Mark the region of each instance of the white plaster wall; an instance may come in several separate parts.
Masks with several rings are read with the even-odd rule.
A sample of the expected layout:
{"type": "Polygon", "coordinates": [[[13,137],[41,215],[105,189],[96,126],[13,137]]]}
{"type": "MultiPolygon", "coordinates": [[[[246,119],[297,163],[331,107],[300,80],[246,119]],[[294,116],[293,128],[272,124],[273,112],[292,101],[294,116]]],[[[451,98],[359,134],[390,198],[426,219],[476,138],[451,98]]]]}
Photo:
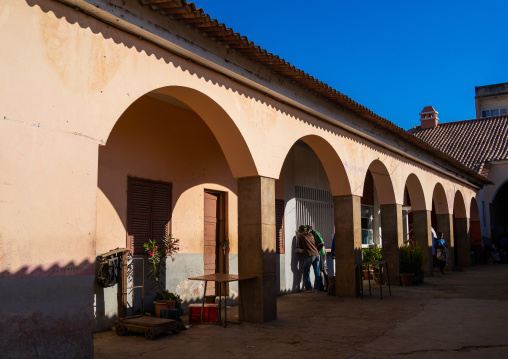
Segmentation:
{"type": "MultiPolygon", "coordinates": [[[[285,268],[279,268],[280,282],[280,293],[299,291],[303,286],[303,255],[296,253],[296,235],[297,231],[296,214],[295,187],[297,185],[328,190],[330,190],[328,179],[319,159],[313,151],[304,144],[296,143],[288,154],[284,163],[283,169],[283,173],[285,208],[285,239],[286,251],[283,258],[279,261],[285,268]]],[[[311,269],[311,283],[314,283],[314,276],[311,269]]]]}
{"type": "Polygon", "coordinates": [[[498,109],[506,107],[508,107],[508,96],[506,95],[500,95],[502,96],[497,96],[489,98],[485,98],[479,99],[479,108],[480,112],[479,113],[481,117],[481,111],[486,110],[494,109],[498,109]]]}

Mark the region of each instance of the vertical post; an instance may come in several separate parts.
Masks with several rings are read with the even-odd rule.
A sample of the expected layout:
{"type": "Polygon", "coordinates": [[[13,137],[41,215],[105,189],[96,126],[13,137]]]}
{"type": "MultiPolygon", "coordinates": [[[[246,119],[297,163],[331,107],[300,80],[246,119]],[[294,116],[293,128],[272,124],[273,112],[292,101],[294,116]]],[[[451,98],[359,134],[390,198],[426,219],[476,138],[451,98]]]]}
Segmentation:
{"type": "Polygon", "coordinates": [[[387,264],[389,268],[390,278],[389,277],[391,283],[399,283],[399,276],[400,272],[399,267],[399,258],[400,248],[403,243],[402,207],[400,204],[385,204],[380,206],[381,208],[382,247],[383,260],[387,261],[387,264]]]}
{"type": "Polygon", "coordinates": [[[345,196],[334,196],[335,241],[335,263],[336,267],[335,282],[335,291],[337,296],[344,296],[353,297],[359,295],[358,278],[358,271],[357,267],[361,264],[361,197],[353,195],[345,196]]]}
{"type": "Polygon", "coordinates": [[[118,263],[120,270],[120,279],[118,280],[117,293],[117,302],[118,308],[117,312],[119,318],[125,318],[126,316],[127,299],[125,293],[127,286],[127,273],[128,251],[119,253],[121,256],[120,262],[118,263]]]}
{"type": "Polygon", "coordinates": [[[413,228],[414,238],[416,242],[422,249],[424,253],[424,257],[423,268],[426,276],[433,276],[433,264],[432,245],[431,220],[431,211],[425,210],[421,210],[417,211],[413,211],[413,228]]]}
{"type": "Polygon", "coordinates": [[[275,223],[275,180],[271,178],[261,177],[238,178],[238,230],[239,238],[238,242],[239,256],[238,265],[240,274],[248,274],[257,276],[256,280],[239,281],[239,289],[244,308],[241,319],[250,322],[264,322],[277,319],[276,294],[276,246],[275,223]]]}
{"type": "Polygon", "coordinates": [[[471,265],[471,248],[469,236],[470,228],[469,218],[466,217],[462,218],[455,218],[455,237],[456,241],[455,245],[457,249],[456,265],[462,267],[466,267],[471,265]]]}
{"type": "Polygon", "coordinates": [[[437,232],[442,232],[447,246],[448,246],[448,252],[449,258],[448,262],[446,266],[446,270],[452,270],[455,265],[454,246],[455,248],[454,240],[453,221],[452,214],[447,213],[443,214],[437,214],[436,218],[437,220],[437,232]]]}

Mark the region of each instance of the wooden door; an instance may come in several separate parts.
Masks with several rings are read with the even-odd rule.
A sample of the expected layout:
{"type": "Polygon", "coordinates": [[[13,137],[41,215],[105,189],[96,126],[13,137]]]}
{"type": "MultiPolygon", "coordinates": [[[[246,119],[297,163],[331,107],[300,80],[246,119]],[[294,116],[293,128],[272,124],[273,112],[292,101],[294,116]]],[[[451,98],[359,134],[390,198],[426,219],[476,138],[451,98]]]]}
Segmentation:
{"type": "MultiPolygon", "coordinates": [[[[204,274],[221,273],[228,273],[227,252],[228,252],[225,229],[225,194],[220,192],[205,191],[204,196],[204,274]]],[[[218,295],[218,288],[215,288],[215,283],[209,281],[206,295],[218,295]]],[[[222,288],[222,292],[224,295],[226,288],[222,288]]]]}

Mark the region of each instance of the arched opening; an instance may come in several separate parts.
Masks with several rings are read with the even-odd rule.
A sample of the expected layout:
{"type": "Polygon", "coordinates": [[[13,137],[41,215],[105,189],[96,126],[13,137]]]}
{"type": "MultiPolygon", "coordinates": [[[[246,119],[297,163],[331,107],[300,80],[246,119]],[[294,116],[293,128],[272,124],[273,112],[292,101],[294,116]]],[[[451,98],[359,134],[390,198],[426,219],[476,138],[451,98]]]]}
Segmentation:
{"type": "MultiPolygon", "coordinates": [[[[166,262],[166,275],[160,278],[164,288],[179,295],[184,301],[184,306],[202,298],[203,294],[216,295],[219,288],[208,285],[207,293],[203,293],[203,283],[188,281],[188,277],[198,274],[238,272],[238,241],[237,176],[256,174],[253,159],[239,131],[223,109],[204,95],[194,90],[180,87],[167,87],[144,95],[131,104],[116,122],[110,133],[107,144],[99,149],[96,246],[99,253],[118,247],[127,247],[133,254],[127,286],[132,287],[144,282],[144,294],[140,288],[128,290],[127,302],[134,314],[143,308],[150,310],[155,293],[147,276],[147,264],[144,245],[149,240],[159,241],[168,234],[180,240],[180,251],[166,262]]],[[[110,326],[116,312],[117,296],[113,290],[96,288],[96,330],[110,326]]],[[[233,301],[238,299],[238,284],[221,288],[233,301]]]]}
{"type": "Polygon", "coordinates": [[[439,232],[442,232],[446,243],[447,260],[446,269],[449,270],[452,268],[453,242],[453,220],[452,216],[449,212],[449,207],[445,191],[443,186],[441,183],[437,183],[434,188],[432,199],[431,226],[431,230],[433,239],[433,268],[435,272],[438,268],[435,251],[434,242],[439,232]]]}
{"type": "Polygon", "coordinates": [[[407,179],[404,191],[404,200],[402,209],[404,243],[413,241],[421,247],[424,253],[423,270],[425,275],[433,276],[432,244],[431,223],[431,212],[427,210],[423,189],[419,180],[415,174],[410,174],[407,179]]]}
{"type": "Polygon", "coordinates": [[[508,180],[501,186],[500,186],[496,193],[495,193],[491,208],[491,236],[493,241],[495,245],[499,245],[499,242],[508,237],[508,180]]]}
{"type": "Polygon", "coordinates": [[[415,224],[414,218],[415,212],[422,211],[426,211],[425,199],[422,186],[418,178],[415,174],[410,174],[407,179],[404,189],[403,206],[403,226],[404,242],[415,238],[415,230],[414,226],[421,222],[419,219],[415,224]]]}
{"type": "Polygon", "coordinates": [[[470,241],[471,249],[473,253],[472,264],[477,264],[484,263],[483,248],[482,236],[481,229],[481,224],[478,204],[475,198],[472,197],[470,207],[470,241]]]}
{"type": "Polygon", "coordinates": [[[375,160],[370,164],[365,177],[361,206],[362,251],[367,251],[367,248],[380,247],[383,260],[387,261],[392,283],[398,283],[399,271],[399,247],[402,243],[402,206],[396,204],[394,191],[391,178],[385,165],[380,160],[375,160]]]}
{"type": "Polygon", "coordinates": [[[456,260],[456,265],[460,267],[469,266],[471,257],[470,254],[469,225],[469,221],[466,214],[466,209],[463,197],[461,191],[456,191],[454,200],[453,223],[453,227],[454,239],[453,243],[454,247],[454,257],[456,260]]]}
{"type": "MultiPolygon", "coordinates": [[[[310,225],[315,230],[319,232],[324,242],[325,254],[321,259],[321,264],[329,276],[334,276],[335,270],[331,249],[335,232],[334,207],[334,196],[351,193],[349,183],[342,162],[331,145],[323,139],[317,136],[306,136],[295,142],[286,155],[279,177],[275,184],[276,211],[277,261],[277,287],[279,293],[296,292],[301,290],[305,287],[304,268],[305,254],[297,253],[297,234],[299,225],[310,225]]],[[[310,267],[310,283],[314,285],[316,277],[310,267]]],[[[337,246],[338,251],[345,250],[341,246],[337,246]]]]}

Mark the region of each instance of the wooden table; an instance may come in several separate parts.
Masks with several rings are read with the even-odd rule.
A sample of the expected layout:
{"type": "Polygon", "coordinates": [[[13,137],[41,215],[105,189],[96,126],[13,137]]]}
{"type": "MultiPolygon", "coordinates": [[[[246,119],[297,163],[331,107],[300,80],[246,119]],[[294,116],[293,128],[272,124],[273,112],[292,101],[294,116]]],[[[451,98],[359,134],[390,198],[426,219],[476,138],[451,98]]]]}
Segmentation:
{"type": "MultiPolygon", "coordinates": [[[[382,296],[383,274],[383,267],[387,268],[386,269],[386,277],[390,295],[391,297],[390,276],[389,278],[388,266],[386,261],[372,261],[370,262],[362,262],[360,266],[359,267],[360,289],[360,296],[362,300],[363,298],[363,291],[362,266],[366,265],[367,266],[371,265],[372,267],[378,266],[379,270],[380,282],[380,296],[382,301],[382,296]]],[[[369,291],[369,295],[371,295],[370,274],[370,272],[368,277],[369,291]]]]}
{"type": "MultiPolygon", "coordinates": [[[[196,280],[205,281],[204,293],[202,305],[201,316],[201,321],[204,307],[207,285],[208,281],[213,281],[219,284],[219,296],[218,319],[218,323],[221,323],[222,319],[221,314],[221,291],[222,283],[237,281],[248,280],[258,278],[252,275],[232,274],[218,273],[212,273],[214,274],[202,275],[204,276],[190,277],[187,279],[192,280],[196,280]]],[[[225,295],[224,298],[225,314],[224,327],[227,327],[227,295],[225,295]]],[[[241,303],[241,296],[240,299],[240,308],[242,308],[241,303]]],[[[229,322],[232,323],[238,323],[236,322],[229,322]]]]}

